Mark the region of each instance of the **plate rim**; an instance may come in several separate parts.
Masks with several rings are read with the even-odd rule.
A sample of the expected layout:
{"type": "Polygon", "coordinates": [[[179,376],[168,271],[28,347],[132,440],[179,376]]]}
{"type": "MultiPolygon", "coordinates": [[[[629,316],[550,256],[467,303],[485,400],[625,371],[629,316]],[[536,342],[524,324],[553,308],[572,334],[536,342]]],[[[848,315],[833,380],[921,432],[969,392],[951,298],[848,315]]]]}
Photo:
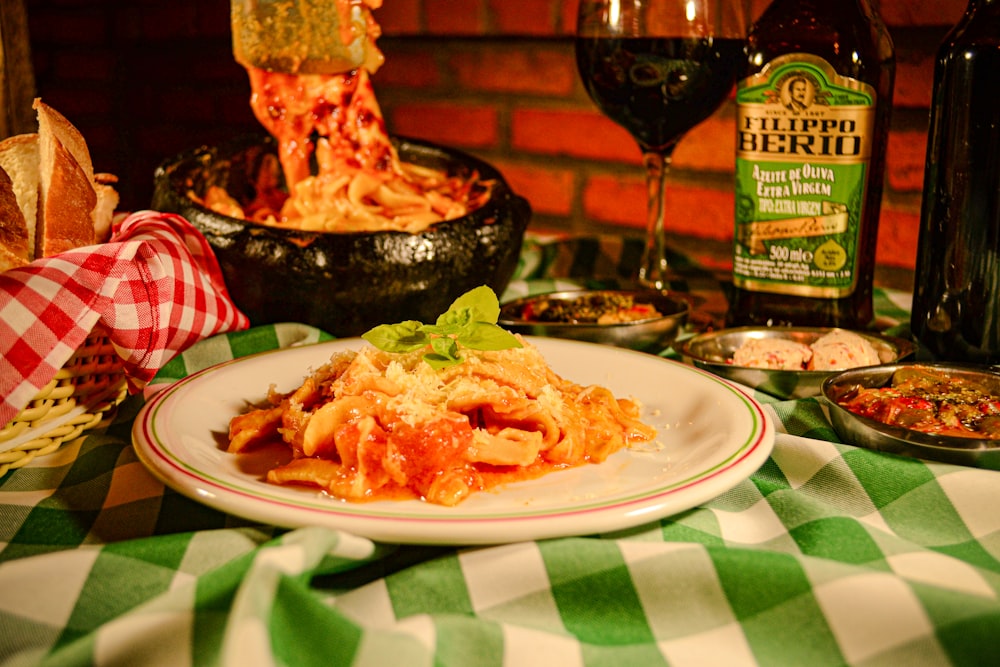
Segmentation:
{"type": "Polygon", "coordinates": [[[133,447],[145,468],[172,490],[212,508],[241,518],[287,528],[317,525],[353,532],[373,539],[412,544],[483,544],[588,534],[625,529],[685,511],[728,490],[748,478],[766,461],[774,447],[776,433],[772,417],[743,386],[694,366],[637,351],[586,342],[525,336],[527,340],[541,348],[552,346],[603,350],[606,354],[634,355],[652,363],[664,363],[694,373],[734,394],[747,408],[753,425],[740,444],[709,468],[697,468],[676,481],[606,500],[595,499],[566,508],[544,507],[497,513],[456,510],[457,516],[425,515],[397,509],[392,504],[422,501],[387,501],[389,509],[373,509],[369,503],[352,503],[306,491],[294,502],[285,497],[276,486],[274,494],[248,490],[245,485],[233,485],[187,461],[155,434],[159,412],[181,401],[185,392],[208,376],[226,367],[294,350],[349,347],[364,344],[361,338],[346,338],[260,352],[216,363],[168,386],[150,398],[137,414],[133,427],[133,447]],[[595,530],[559,529],[559,519],[597,516],[603,520],[594,523],[595,530]],[[517,527],[509,537],[498,540],[488,535],[490,526],[509,530],[515,523],[517,527]],[[672,507],[669,500],[684,491],[686,501],[672,507]],[[294,512],[294,520],[282,521],[282,510],[294,512]],[[435,526],[433,534],[420,535],[420,527],[435,526]],[[397,530],[379,530],[379,525],[395,525],[397,530]],[[234,507],[241,499],[252,507],[234,507]],[[609,512],[617,517],[608,521],[609,512]]]}

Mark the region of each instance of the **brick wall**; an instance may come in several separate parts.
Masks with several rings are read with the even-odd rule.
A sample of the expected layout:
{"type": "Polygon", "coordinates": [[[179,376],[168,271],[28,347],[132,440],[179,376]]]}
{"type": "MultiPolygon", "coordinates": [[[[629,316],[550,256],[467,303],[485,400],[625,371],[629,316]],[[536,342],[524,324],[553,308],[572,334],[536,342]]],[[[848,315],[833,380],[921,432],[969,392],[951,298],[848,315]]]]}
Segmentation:
{"type": "MultiPolygon", "coordinates": [[[[391,131],[461,148],[494,162],[535,208],[535,229],[640,232],[645,216],[645,191],[638,149],[629,135],[599,113],[587,97],[575,69],[572,35],[577,0],[387,0],[376,15],[385,32],[380,44],[388,60],[373,80],[391,131]]],[[[124,206],[133,209],[148,205],[154,166],[177,151],[260,129],[246,105],[249,91],[244,72],[231,58],[227,0],[26,0],[39,95],[75,121],[90,142],[97,169],[119,173],[124,206]]],[[[887,268],[913,268],[933,59],[938,43],[963,12],[962,0],[881,0],[882,11],[897,47],[897,85],[879,244],[879,262],[887,268]]],[[[674,155],[668,210],[672,226],[688,237],[686,246],[704,252],[703,260],[724,267],[732,230],[733,107],[730,102],[681,141],[674,155]]],[[[768,0],[752,0],[757,14],[768,0]]]]}

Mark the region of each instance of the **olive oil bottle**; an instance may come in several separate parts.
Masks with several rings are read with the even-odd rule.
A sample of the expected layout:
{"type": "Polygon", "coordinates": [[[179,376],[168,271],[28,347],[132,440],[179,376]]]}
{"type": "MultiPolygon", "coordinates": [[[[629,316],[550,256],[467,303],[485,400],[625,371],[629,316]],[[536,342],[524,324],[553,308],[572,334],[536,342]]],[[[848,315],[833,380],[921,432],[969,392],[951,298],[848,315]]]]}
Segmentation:
{"type": "Polygon", "coordinates": [[[894,46],[886,28],[870,0],[775,0],[752,27],[748,39],[746,67],[737,89],[736,203],[733,254],[733,286],[727,318],[728,325],[777,325],[867,327],[874,319],[872,297],[876,245],[895,70],[894,46]]]}

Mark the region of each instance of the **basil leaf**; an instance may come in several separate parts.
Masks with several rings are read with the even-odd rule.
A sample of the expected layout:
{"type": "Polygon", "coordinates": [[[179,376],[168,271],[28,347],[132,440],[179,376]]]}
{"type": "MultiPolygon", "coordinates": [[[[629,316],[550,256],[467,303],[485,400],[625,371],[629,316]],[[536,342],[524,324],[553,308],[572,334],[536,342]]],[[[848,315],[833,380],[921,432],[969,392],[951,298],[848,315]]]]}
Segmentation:
{"type": "Polygon", "coordinates": [[[498,325],[485,322],[478,322],[460,335],[457,342],[466,347],[477,350],[499,350],[524,347],[514,335],[498,325]]]}
{"type": "Polygon", "coordinates": [[[456,334],[461,330],[461,326],[440,323],[435,325],[422,325],[421,330],[422,331],[435,336],[448,336],[456,334]]]}
{"type": "Polygon", "coordinates": [[[455,333],[470,322],[476,321],[474,312],[469,308],[457,308],[453,307],[438,317],[436,323],[437,327],[447,331],[449,333],[455,333]]]}
{"type": "Polygon", "coordinates": [[[394,324],[388,324],[380,325],[363,334],[362,338],[381,350],[388,352],[403,353],[419,349],[427,345],[431,340],[429,336],[421,330],[422,324],[418,321],[410,320],[394,324]]]}
{"type": "Polygon", "coordinates": [[[461,358],[458,349],[458,345],[454,338],[448,337],[437,337],[430,340],[432,350],[437,354],[443,357],[457,360],[461,358]]]}
{"type": "Polygon", "coordinates": [[[412,320],[377,326],[362,335],[364,339],[382,351],[393,353],[406,353],[429,346],[433,349],[422,358],[435,369],[452,366],[462,362],[460,347],[479,350],[497,350],[523,347],[516,337],[497,325],[500,309],[498,298],[489,286],[480,286],[458,297],[447,311],[437,318],[436,324],[431,325],[412,320]]]}
{"type": "Polygon", "coordinates": [[[496,323],[499,319],[500,309],[498,298],[490,287],[483,285],[469,291],[457,298],[452,304],[448,311],[458,311],[462,309],[468,309],[470,313],[469,321],[496,323]]]}
{"type": "Polygon", "coordinates": [[[429,353],[423,356],[423,360],[434,369],[437,370],[457,365],[463,362],[461,359],[450,358],[431,353],[429,353]]]}

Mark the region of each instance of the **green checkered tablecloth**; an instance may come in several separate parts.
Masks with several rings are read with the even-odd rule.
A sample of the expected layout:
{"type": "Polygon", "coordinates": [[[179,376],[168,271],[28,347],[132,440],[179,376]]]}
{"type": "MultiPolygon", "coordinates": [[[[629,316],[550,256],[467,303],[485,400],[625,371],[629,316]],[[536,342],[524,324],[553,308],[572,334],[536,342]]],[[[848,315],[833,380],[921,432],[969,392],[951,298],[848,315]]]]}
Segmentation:
{"type": "MultiPolygon", "coordinates": [[[[144,398],[136,395],[123,404],[114,423],[0,478],[0,665],[26,665],[227,665],[521,666],[722,665],[1000,665],[1000,473],[896,457],[841,444],[817,401],[781,401],[758,394],[780,426],[774,453],[752,477],[702,506],[625,532],[472,548],[389,545],[322,528],[287,530],[255,524],[208,508],[164,487],[138,461],[129,440],[132,421],[144,398]]],[[[216,337],[193,347],[163,370],[161,379],[177,378],[215,362],[258,351],[319,340],[323,334],[302,325],[281,325],[216,337]]],[[[521,272],[506,296],[582,281],[572,261],[594,276],[608,258],[601,248],[572,247],[570,269],[561,263],[567,246],[528,245],[521,272]]],[[[900,296],[879,292],[879,313],[892,320],[906,315],[900,296]]],[[[687,287],[697,293],[711,276],[697,273],[687,287]]]]}

